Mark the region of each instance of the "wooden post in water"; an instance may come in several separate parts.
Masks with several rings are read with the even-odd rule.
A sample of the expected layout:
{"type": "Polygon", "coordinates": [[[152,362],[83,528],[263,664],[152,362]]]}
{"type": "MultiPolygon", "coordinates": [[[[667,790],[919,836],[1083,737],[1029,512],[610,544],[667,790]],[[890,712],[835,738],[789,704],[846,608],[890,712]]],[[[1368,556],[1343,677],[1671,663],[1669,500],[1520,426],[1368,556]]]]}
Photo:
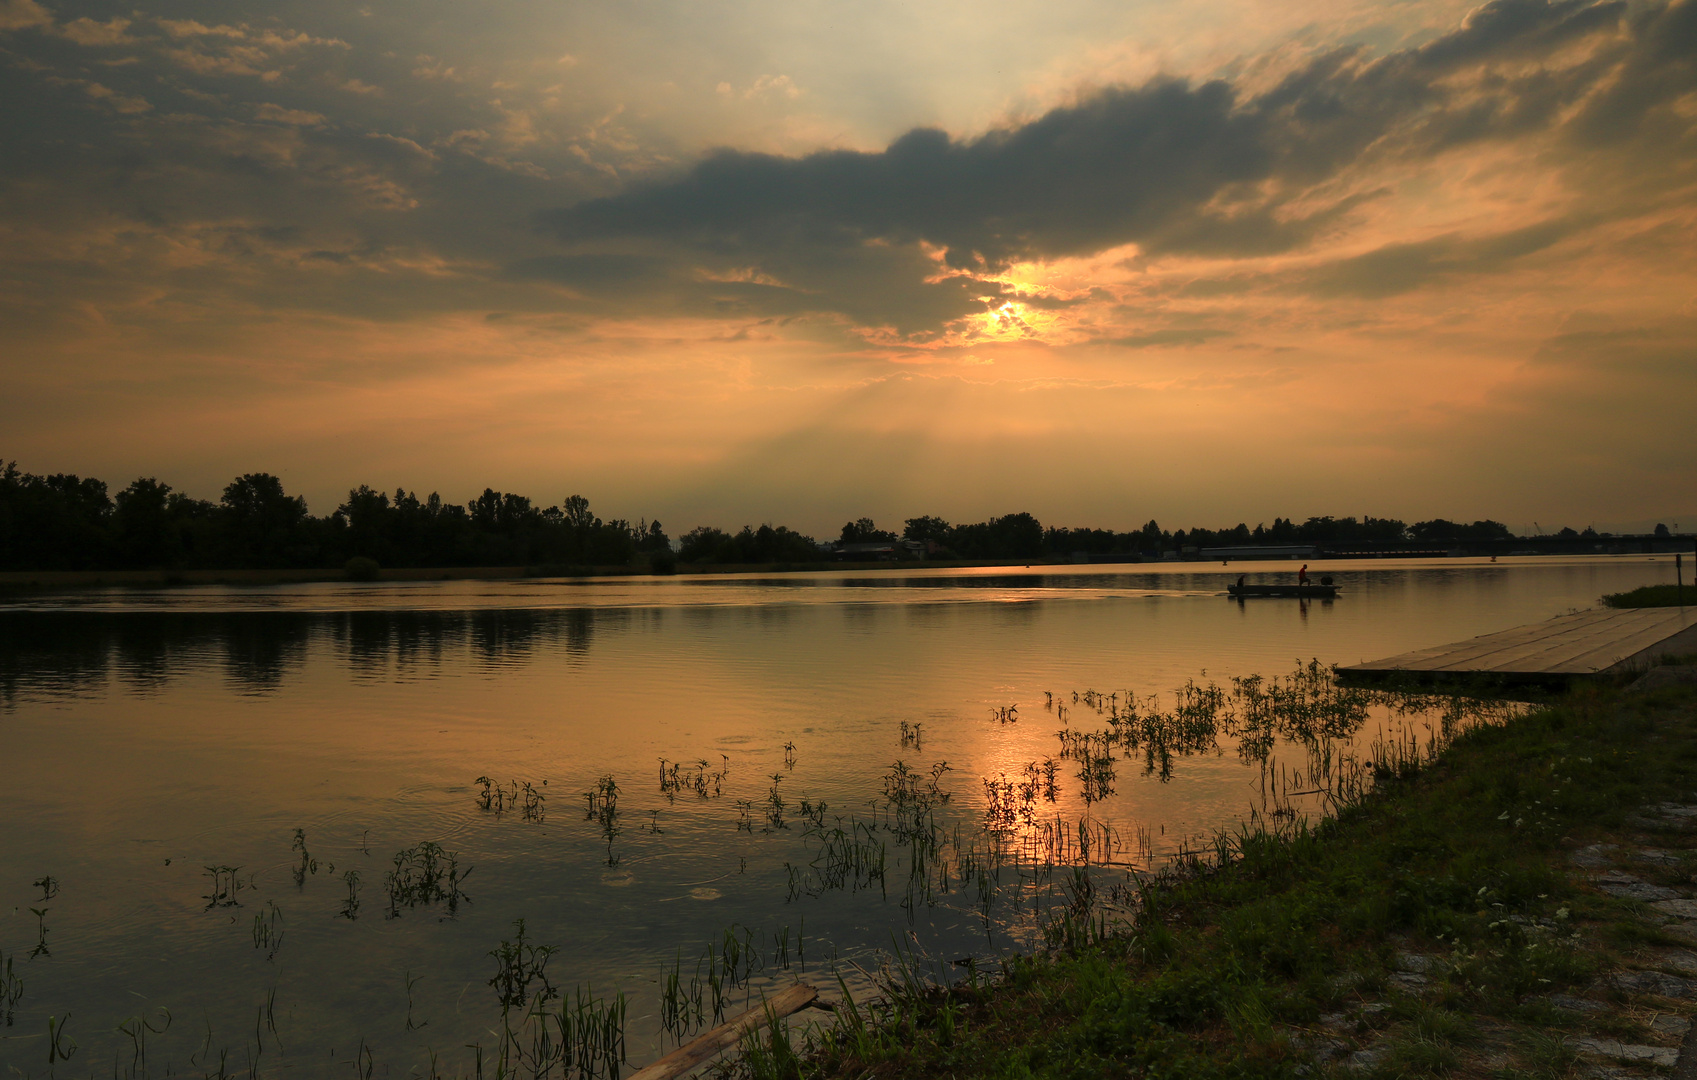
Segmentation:
{"type": "Polygon", "coordinates": [[[804,984],[797,984],[702,1035],[670,1054],[631,1075],[627,1080],[672,1080],[739,1042],[745,1033],[763,1026],[767,1021],[768,1011],[774,1020],[788,1016],[813,1003],[819,994],[815,988],[804,984]]]}

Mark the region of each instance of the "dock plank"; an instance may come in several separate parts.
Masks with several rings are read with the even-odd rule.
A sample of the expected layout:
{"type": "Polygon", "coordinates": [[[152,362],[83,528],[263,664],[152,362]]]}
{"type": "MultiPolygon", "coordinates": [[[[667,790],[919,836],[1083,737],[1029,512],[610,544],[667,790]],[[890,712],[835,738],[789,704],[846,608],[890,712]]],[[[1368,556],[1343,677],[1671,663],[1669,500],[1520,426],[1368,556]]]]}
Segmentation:
{"type": "Polygon", "coordinates": [[[1545,622],[1514,627],[1460,642],[1416,650],[1380,660],[1341,668],[1341,672],[1363,675],[1383,675],[1399,672],[1430,675],[1462,675],[1473,674],[1518,677],[1598,675],[1648,666],[1657,655],[1684,650],[1697,651],[1697,607],[1682,608],[1597,609],[1560,615],[1545,622]]]}

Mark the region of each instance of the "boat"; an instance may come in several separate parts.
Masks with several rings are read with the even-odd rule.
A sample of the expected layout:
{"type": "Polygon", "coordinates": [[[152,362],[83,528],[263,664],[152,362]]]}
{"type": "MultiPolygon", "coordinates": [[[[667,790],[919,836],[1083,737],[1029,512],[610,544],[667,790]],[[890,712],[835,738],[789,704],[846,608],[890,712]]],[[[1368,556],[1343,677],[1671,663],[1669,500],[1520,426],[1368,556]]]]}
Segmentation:
{"type": "Polygon", "coordinates": [[[1336,585],[1312,584],[1247,584],[1241,585],[1231,584],[1227,585],[1227,595],[1234,598],[1271,597],[1315,599],[1335,599],[1340,591],[1336,585]]]}

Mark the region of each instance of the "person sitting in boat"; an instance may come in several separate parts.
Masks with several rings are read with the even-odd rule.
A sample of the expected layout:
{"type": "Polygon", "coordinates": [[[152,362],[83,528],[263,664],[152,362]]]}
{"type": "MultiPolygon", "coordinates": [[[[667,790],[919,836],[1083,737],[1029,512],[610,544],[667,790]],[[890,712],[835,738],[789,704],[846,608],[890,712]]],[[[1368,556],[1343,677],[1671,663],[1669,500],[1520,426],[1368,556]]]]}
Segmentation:
{"type": "Polygon", "coordinates": [[[1299,586],[1304,586],[1308,584],[1307,564],[1303,564],[1298,573],[1298,582],[1299,586]]]}
{"type": "Polygon", "coordinates": [[[1236,588],[1241,591],[1244,587],[1246,575],[1241,573],[1236,584],[1236,588]]]}

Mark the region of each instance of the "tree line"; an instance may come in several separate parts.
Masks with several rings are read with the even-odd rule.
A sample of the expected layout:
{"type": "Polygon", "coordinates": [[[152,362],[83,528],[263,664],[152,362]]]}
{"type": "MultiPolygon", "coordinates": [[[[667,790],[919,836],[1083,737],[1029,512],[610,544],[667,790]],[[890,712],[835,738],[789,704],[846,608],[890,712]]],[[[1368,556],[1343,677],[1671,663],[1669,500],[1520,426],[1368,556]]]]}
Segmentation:
{"type": "Polygon", "coordinates": [[[264,473],[244,474],[227,485],[217,503],[194,498],[153,478],[139,478],[112,496],[103,481],[64,474],[41,476],[20,472],[14,462],[0,467],[0,568],[14,570],[339,568],[356,558],[387,567],[435,567],[573,565],[628,565],[640,559],[670,560],[671,544],[659,522],[602,521],[581,495],[570,496],[559,505],[540,507],[525,496],[488,489],[464,505],[399,489],[391,495],[364,485],[350,491],[346,501],[325,517],[309,514],[305,499],[287,493],[278,477],[264,473]]]}
{"type": "Polygon", "coordinates": [[[1064,557],[1075,553],[1159,557],[1164,553],[1215,547],[1296,545],[1343,545],[1361,543],[1454,543],[1511,538],[1513,534],[1503,523],[1487,520],[1459,524],[1442,518],[1409,525],[1398,519],[1315,516],[1299,524],[1292,519],[1278,518],[1270,525],[1165,530],[1153,519],[1140,529],[1124,531],[1089,528],[1044,527],[1033,515],[1022,512],[974,524],[952,524],[938,517],[926,516],[906,520],[902,536],[878,529],[872,521],[864,518],[844,525],[840,541],[850,543],[903,540],[924,542],[930,552],[967,558],[1064,557]]]}
{"type": "MultiPolygon", "coordinates": [[[[0,570],[341,568],[357,558],[385,567],[551,566],[636,566],[667,572],[677,563],[764,564],[819,562],[830,555],[814,538],[782,525],[745,526],[735,533],[704,525],[683,534],[675,548],[659,521],[601,520],[579,494],[545,507],[522,495],[487,489],[464,505],[398,488],[392,493],[360,485],[329,515],[312,516],[303,497],[289,495],[278,477],[265,473],[243,474],[227,484],[217,502],[196,499],[154,478],[139,478],[113,495],[104,481],[67,474],[37,475],[0,464],[0,570]]],[[[1136,530],[1046,527],[1030,513],[1015,513],[975,523],[952,523],[933,515],[907,519],[899,535],[864,517],[844,524],[836,544],[898,544],[935,558],[979,559],[1064,558],[1077,553],[1153,557],[1187,548],[1283,544],[1450,543],[1510,538],[1510,529],[1496,521],[1452,522],[1441,518],[1409,524],[1389,518],[1275,518],[1272,525],[1166,530],[1153,520],[1136,530]]],[[[1596,536],[1565,529],[1563,537],[1596,536]]]]}

